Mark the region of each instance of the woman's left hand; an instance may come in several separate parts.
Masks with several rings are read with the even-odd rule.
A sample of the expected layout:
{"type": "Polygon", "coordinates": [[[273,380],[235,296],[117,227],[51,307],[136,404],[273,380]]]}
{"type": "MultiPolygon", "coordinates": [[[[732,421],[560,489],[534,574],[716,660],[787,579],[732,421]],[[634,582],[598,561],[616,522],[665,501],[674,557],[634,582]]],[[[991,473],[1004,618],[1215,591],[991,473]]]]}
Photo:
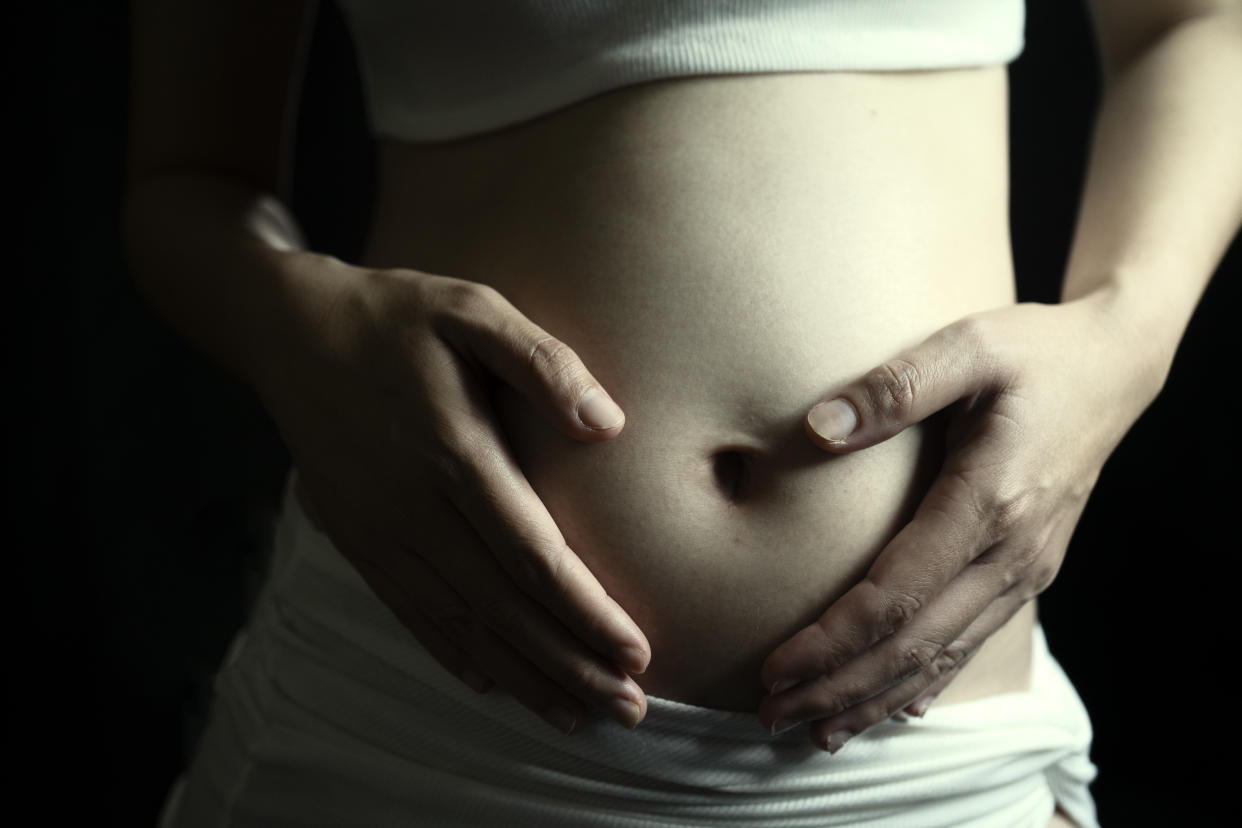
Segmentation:
{"type": "Polygon", "coordinates": [[[949,406],[945,464],[910,521],[883,549],[865,576],[815,621],[778,647],[765,661],[760,678],[773,692],[760,705],[759,718],[775,731],[809,720],[812,742],[834,753],[850,737],[904,709],[919,715],[988,637],[1055,579],[1074,529],[1106,459],[1163,385],[1169,360],[1115,309],[1115,297],[1102,291],[1062,305],[1026,303],[970,314],[816,404],[807,415],[806,432],[822,448],[837,455],[871,447],[949,406]]]}

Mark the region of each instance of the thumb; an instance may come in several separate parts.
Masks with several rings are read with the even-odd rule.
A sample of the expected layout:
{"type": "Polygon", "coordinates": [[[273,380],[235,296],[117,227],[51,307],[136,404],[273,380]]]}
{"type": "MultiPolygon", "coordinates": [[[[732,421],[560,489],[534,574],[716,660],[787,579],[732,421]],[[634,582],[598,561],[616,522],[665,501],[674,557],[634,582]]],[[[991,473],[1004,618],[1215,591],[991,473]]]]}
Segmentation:
{"type": "Polygon", "coordinates": [[[986,351],[980,329],[984,325],[977,318],[967,317],[937,331],[922,342],[868,372],[864,376],[822,400],[811,408],[805,420],[807,435],[820,447],[835,453],[844,453],[869,447],[895,436],[909,426],[922,421],[959,399],[994,386],[996,374],[991,361],[984,358],[986,351]]]}

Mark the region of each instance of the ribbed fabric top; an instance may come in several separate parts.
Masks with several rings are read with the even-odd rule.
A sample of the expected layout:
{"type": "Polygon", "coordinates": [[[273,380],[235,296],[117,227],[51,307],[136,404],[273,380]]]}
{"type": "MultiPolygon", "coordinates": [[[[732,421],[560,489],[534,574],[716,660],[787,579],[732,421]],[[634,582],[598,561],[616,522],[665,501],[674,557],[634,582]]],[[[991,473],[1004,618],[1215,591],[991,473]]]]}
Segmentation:
{"type": "Polygon", "coordinates": [[[1024,47],[1024,0],[441,0],[434,2],[383,0],[338,0],[352,31],[359,54],[373,132],[379,136],[412,141],[448,140],[511,125],[621,86],[667,77],[707,74],[807,71],[884,71],[962,67],[1010,63],[1024,47]]]}

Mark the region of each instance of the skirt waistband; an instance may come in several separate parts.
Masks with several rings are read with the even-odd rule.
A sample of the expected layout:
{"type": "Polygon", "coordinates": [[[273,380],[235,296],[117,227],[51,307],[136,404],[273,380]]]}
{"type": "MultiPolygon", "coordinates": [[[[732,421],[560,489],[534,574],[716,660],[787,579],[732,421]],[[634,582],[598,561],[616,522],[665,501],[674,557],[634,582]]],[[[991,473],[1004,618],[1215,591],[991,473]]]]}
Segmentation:
{"type": "Polygon", "coordinates": [[[478,695],[441,667],[373,593],[329,538],[313,526],[292,491],[296,470],[290,473],[277,526],[270,574],[244,640],[216,686],[221,697],[231,697],[242,730],[261,728],[274,709],[295,729],[317,731],[317,743],[337,742],[330,755],[372,755],[371,776],[385,763],[433,770],[441,785],[503,792],[504,808],[531,796],[536,803],[576,803],[584,819],[589,813],[667,814],[691,820],[737,819],[775,809],[789,819],[779,824],[863,824],[865,814],[891,814],[915,807],[930,820],[918,824],[999,825],[989,819],[1051,805],[1050,789],[1081,825],[1095,825],[1087,785],[1096,773],[1087,756],[1092,729],[1080,699],[1048,649],[1042,628],[1034,629],[1031,686],[1027,691],[934,707],[921,719],[875,725],[833,757],[810,744],[805,724],[772,737],[755,716],[649,696],[646,719],[632,732],[610,719],[593,719],[566,737],[498,688],[478,695]],[[943,823],[930,821],[936,807],[947,814],[943,823]]]}
{"type": "MultiPolygon", "coordinates": [[[[290,594],[288,578],[309,579],[317,583],[317,588],[302,594],[318,596],[316,602],[296,601],[310,615],[323,614],[321,621],[349,638],[352,646],[385,646],[382,656],[425,677],[431,664],[444,673],[438,663],[421,647],[374,594],[368,585],[307,514],[295,493],[297,470],[292,468],[287,477],[273,558],[272,583],[283,594],[290,594]],[[382,643],[375,634],[380,628],[394,635],[382,643]],[[342,617],[347,606],[352,619],[342,617]]],[[[1036,623],[1032,643],[1031,685],[1027,691],[990,696],[968,702],[932,707],[925,718],[884,724],[905,732],[928,726],[928,722],[950,723],[1009,719],[1016,705],[1037,716],[1049,712],[1048,706],[1065,696],[1067,689],[1076,701],[1076,694],[1049,650],[1042,627],[1036,623]]],[[[641,726],[645,729],[665,728],[692,736],[710,732],[715,737],[767,744],[775,739],[761,727],[755,714],[708,708],[648,695],[648,713],[641,726]]],[[[794,729],[781,741],[806,739],[794,729]]],[[[462,687],[460,680],[445,671],[451,687],[462,687]]]]}

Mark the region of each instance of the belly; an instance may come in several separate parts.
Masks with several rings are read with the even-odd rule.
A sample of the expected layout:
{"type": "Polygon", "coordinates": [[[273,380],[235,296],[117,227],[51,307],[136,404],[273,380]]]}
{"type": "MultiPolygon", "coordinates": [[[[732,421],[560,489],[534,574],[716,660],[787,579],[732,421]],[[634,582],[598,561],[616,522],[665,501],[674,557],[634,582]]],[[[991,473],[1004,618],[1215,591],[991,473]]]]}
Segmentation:
{"type": "MultiPolygon", "coordinates": [[[[1007,92],[1004,67],[945,72],[882,73],[782,73],[681,78],[621,88],[506,130],[439,145],[382,144],[379,198],[363,264],[443,274],[491,284],[545,330],[571,346],[627,413],[624,431],[606,444],[578,444],[554,431],[517,394],[497,388],[497,413],[519,462],[571,546],[648,635],[654,658],[639,682],[651,694],[710,707],[753,710],[762,694],[758,671],[765,656],[854,583],[914,510],[939,466],[944,424],[937,417],[861,454],[837,457],[813,447],[801,429],[805,413],[822,395],[967,313],[1015,301],[1008,225],[1007,92]]],[[[1024,653],[996,638],[958,694],[1020,690],[1024,653]]]]}

